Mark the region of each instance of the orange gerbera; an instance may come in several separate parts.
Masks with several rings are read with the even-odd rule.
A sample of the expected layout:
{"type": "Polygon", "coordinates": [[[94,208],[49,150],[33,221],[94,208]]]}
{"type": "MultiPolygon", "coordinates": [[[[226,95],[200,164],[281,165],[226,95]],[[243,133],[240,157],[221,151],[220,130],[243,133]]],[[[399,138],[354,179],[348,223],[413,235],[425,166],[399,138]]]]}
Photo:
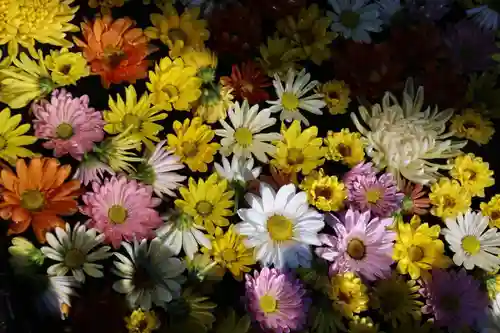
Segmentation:
{"type": "Polygon", "coordinates": [[[148,38],[143,34],[143,30],[139,28],[134,28],[136,22],[127,17],[114,20],[110,15],[106,15],[101,18],[97,17],[91,24],[87,21],[81,24],[84,41],[74,37],[75,44],[83,49],[83,53],[90,65],[92,72],[100,75],[104,86],[108,88],[111,83],[120,83],[124,81],[132,83],[147,76],[147,70],[149,63],[145,58],[155,49],[149,47],[148,42],[148,38]]]}
{"type": "Polygon", "coordinates": [[[4,188],[0,196],[0,218],[13,220],[7,234],[22,234],[31,224],[38,241],[43,244],[46,240],[45,236],[46,232],[57,227],[64,228],[65,222],[57,215],[69,215],[77,212],[77,205],[76,198],[81,194],[80,183],[77,179],[64,183],[71,171],[70,165],[59,166],[57,159],[51,158],[33,158],[28,167],[23,159],[18,159],[16,165],[17,175],[9,169],[2,169],[0,176],[0,183],[4,188]]]}
{"type": "Polygon", "coordinates": [[[263,74],[258,66],[253,61],[249,61],[245,63],[242,63],[240,67],[237,65],[233,65],[231,76],[227,76],[221,77],[221,82],[226,86],[233,88],[233,93],[237,100],[247,99],[250,104],[256,104],[267,100],[270,98],[268,93],[263,88],[271,86],[271,82],[268,80],[267,76],[263,74]]]}

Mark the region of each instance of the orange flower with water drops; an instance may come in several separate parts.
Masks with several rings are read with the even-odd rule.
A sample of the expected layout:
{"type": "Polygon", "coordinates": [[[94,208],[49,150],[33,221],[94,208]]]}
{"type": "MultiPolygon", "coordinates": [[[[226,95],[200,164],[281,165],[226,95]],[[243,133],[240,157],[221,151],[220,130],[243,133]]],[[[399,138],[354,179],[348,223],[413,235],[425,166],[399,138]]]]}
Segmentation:
{"type": "Polygon", "coordinates": [[[59,226],[64,229],[65,223],[59,216],[64,215],[71,215],[77,211],[77,197],[81,194],[80,183],[77,179],[64,183],[71,171],[71,167],[67,165],[60,166],[58,160],[53,158],[32,158],[28,164],[22,159],[17,160],[15,173],[8,169],[3,169],[0,174],[0,184],[4,187],[0,197],[0,217],[6,220],[10,219],[12,223],[8,231],[8,235],[24,233],[31,224],[39,243],[45,243],[45,233],[59,226]]]}

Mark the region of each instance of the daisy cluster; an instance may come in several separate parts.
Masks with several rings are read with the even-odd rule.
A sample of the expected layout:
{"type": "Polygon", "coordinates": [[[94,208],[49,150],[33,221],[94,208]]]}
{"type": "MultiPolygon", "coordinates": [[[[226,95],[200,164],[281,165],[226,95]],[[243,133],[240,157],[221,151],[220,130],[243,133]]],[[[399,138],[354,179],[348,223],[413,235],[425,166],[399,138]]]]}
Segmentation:
{"type": "Polygon", "coordinates": [[[500,116],[499,51],[496,41],[500,22],[499,0],[327,0],[156,1],[92,0],[77,5],[73,0],[0,0],[0,210],[2,241],[10,256],[5,261],[7,308],[15,309],[5,316],[8,325],[23,321],[61,332],[104,332],[255,333],[500,332],[500,194],[494,194],[494,172],[483,153],[495,134],[494,120],[500,116]]]}

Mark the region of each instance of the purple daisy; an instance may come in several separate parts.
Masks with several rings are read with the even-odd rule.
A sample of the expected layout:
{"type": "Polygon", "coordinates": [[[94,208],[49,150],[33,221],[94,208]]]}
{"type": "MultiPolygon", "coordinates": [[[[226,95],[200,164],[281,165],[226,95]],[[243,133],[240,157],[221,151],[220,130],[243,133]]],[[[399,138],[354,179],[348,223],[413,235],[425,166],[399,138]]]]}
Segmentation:
{"type": "Polygon", "coordinates": [[[390,266],[393,262],[392,257],[393,248],[395,237],[395,233],[385,229],[393,223],[393,218],[375,218],[371,219],[369,210],[362,213],[349,209],[344,215],[342,221],[332,214],[326,220],[329,225],[334,229],[336,236],[325,234],[319,234],[320,241],[327,247],[320,247],[316,249],[316,254],[324,259],[332,262],[330,269],[330,274],[350,272],[355,272],[370,281],[389,276],[391,271],[390,266]]]}
{"type": "Polygon", "coordinates": [[[432,279],[424,283],[423,287],[420,291],[426,298],[426,305],[422,308],[422,312],[426,314],[433,314],[437,325],[441,327],[445,327],[452,331],[470,327],[479,322],[484,318],[488,304],[488,298],[485,292],[480,289],[480,283],[471,276],[466,273],[463,269],[457,272],[434,269],[432,272],[432,279]]]}
{"type": "Polygon", "coordinates": [[[366,162],[361,162],[355,166],[345,174],[343,178],[343,182],[346,187],[349,191],[352,189],[354,183],[358,176],[366,177],[375,176],[377,172],[374,168],[372,163],[371,162],[365,163],[366,162]]]}
{"type": "Polygon", "coordinates": [[[411,16],[415,17],[415,16],[426,19],[432,21],[437,21],[441,19],[445,14],[447,14],[451,7],[451,0],[408,0],[406,5],[411,16]]]}
{"type": "Polygon", "coordinates": [[[299,280],[292,279],[289,275],[281,273],[276,269],[270,269],[265,266],[260,273],[254,270],[254,275],[246,274],[246,296],[248,303],[248,308],[255,320],[258,321],[263,329],[279,333],[288,332],[295,330],[301,329],[305,323],[310,302],[305,296],[306,292],[299,280]]]}

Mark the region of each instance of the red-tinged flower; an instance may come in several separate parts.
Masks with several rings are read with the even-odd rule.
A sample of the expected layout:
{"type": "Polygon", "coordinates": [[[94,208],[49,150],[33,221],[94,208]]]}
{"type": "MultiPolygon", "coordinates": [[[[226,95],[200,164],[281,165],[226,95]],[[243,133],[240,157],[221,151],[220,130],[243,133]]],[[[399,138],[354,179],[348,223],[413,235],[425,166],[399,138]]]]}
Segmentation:
{"type": "Polygon", "coordinates": [[[424,187],[420,184],[414,184],[408,181],[403,188],[403,192],[405,196],[403,200],[402,209],[405,214],[413,215],[414,214],[419,215],[423,215],[427,213],[430,206],[430,200],[427,195],[427,191],[424,191],[424,187]]]}
{"type": "Polygon", "coordinates": [[[272,85],[267,76],[265,76],[257,65],[252,61],[250,60],[245,63],[243,63],[239,66],[233,64],[231,76],[225,76],[221,78],[223,85],[233,88],[233,94],[237,100],[242,100],[247,99],[250,104],[256,104],[267,100],[270,98],[268,92],[263,89],[272,85]]]}

